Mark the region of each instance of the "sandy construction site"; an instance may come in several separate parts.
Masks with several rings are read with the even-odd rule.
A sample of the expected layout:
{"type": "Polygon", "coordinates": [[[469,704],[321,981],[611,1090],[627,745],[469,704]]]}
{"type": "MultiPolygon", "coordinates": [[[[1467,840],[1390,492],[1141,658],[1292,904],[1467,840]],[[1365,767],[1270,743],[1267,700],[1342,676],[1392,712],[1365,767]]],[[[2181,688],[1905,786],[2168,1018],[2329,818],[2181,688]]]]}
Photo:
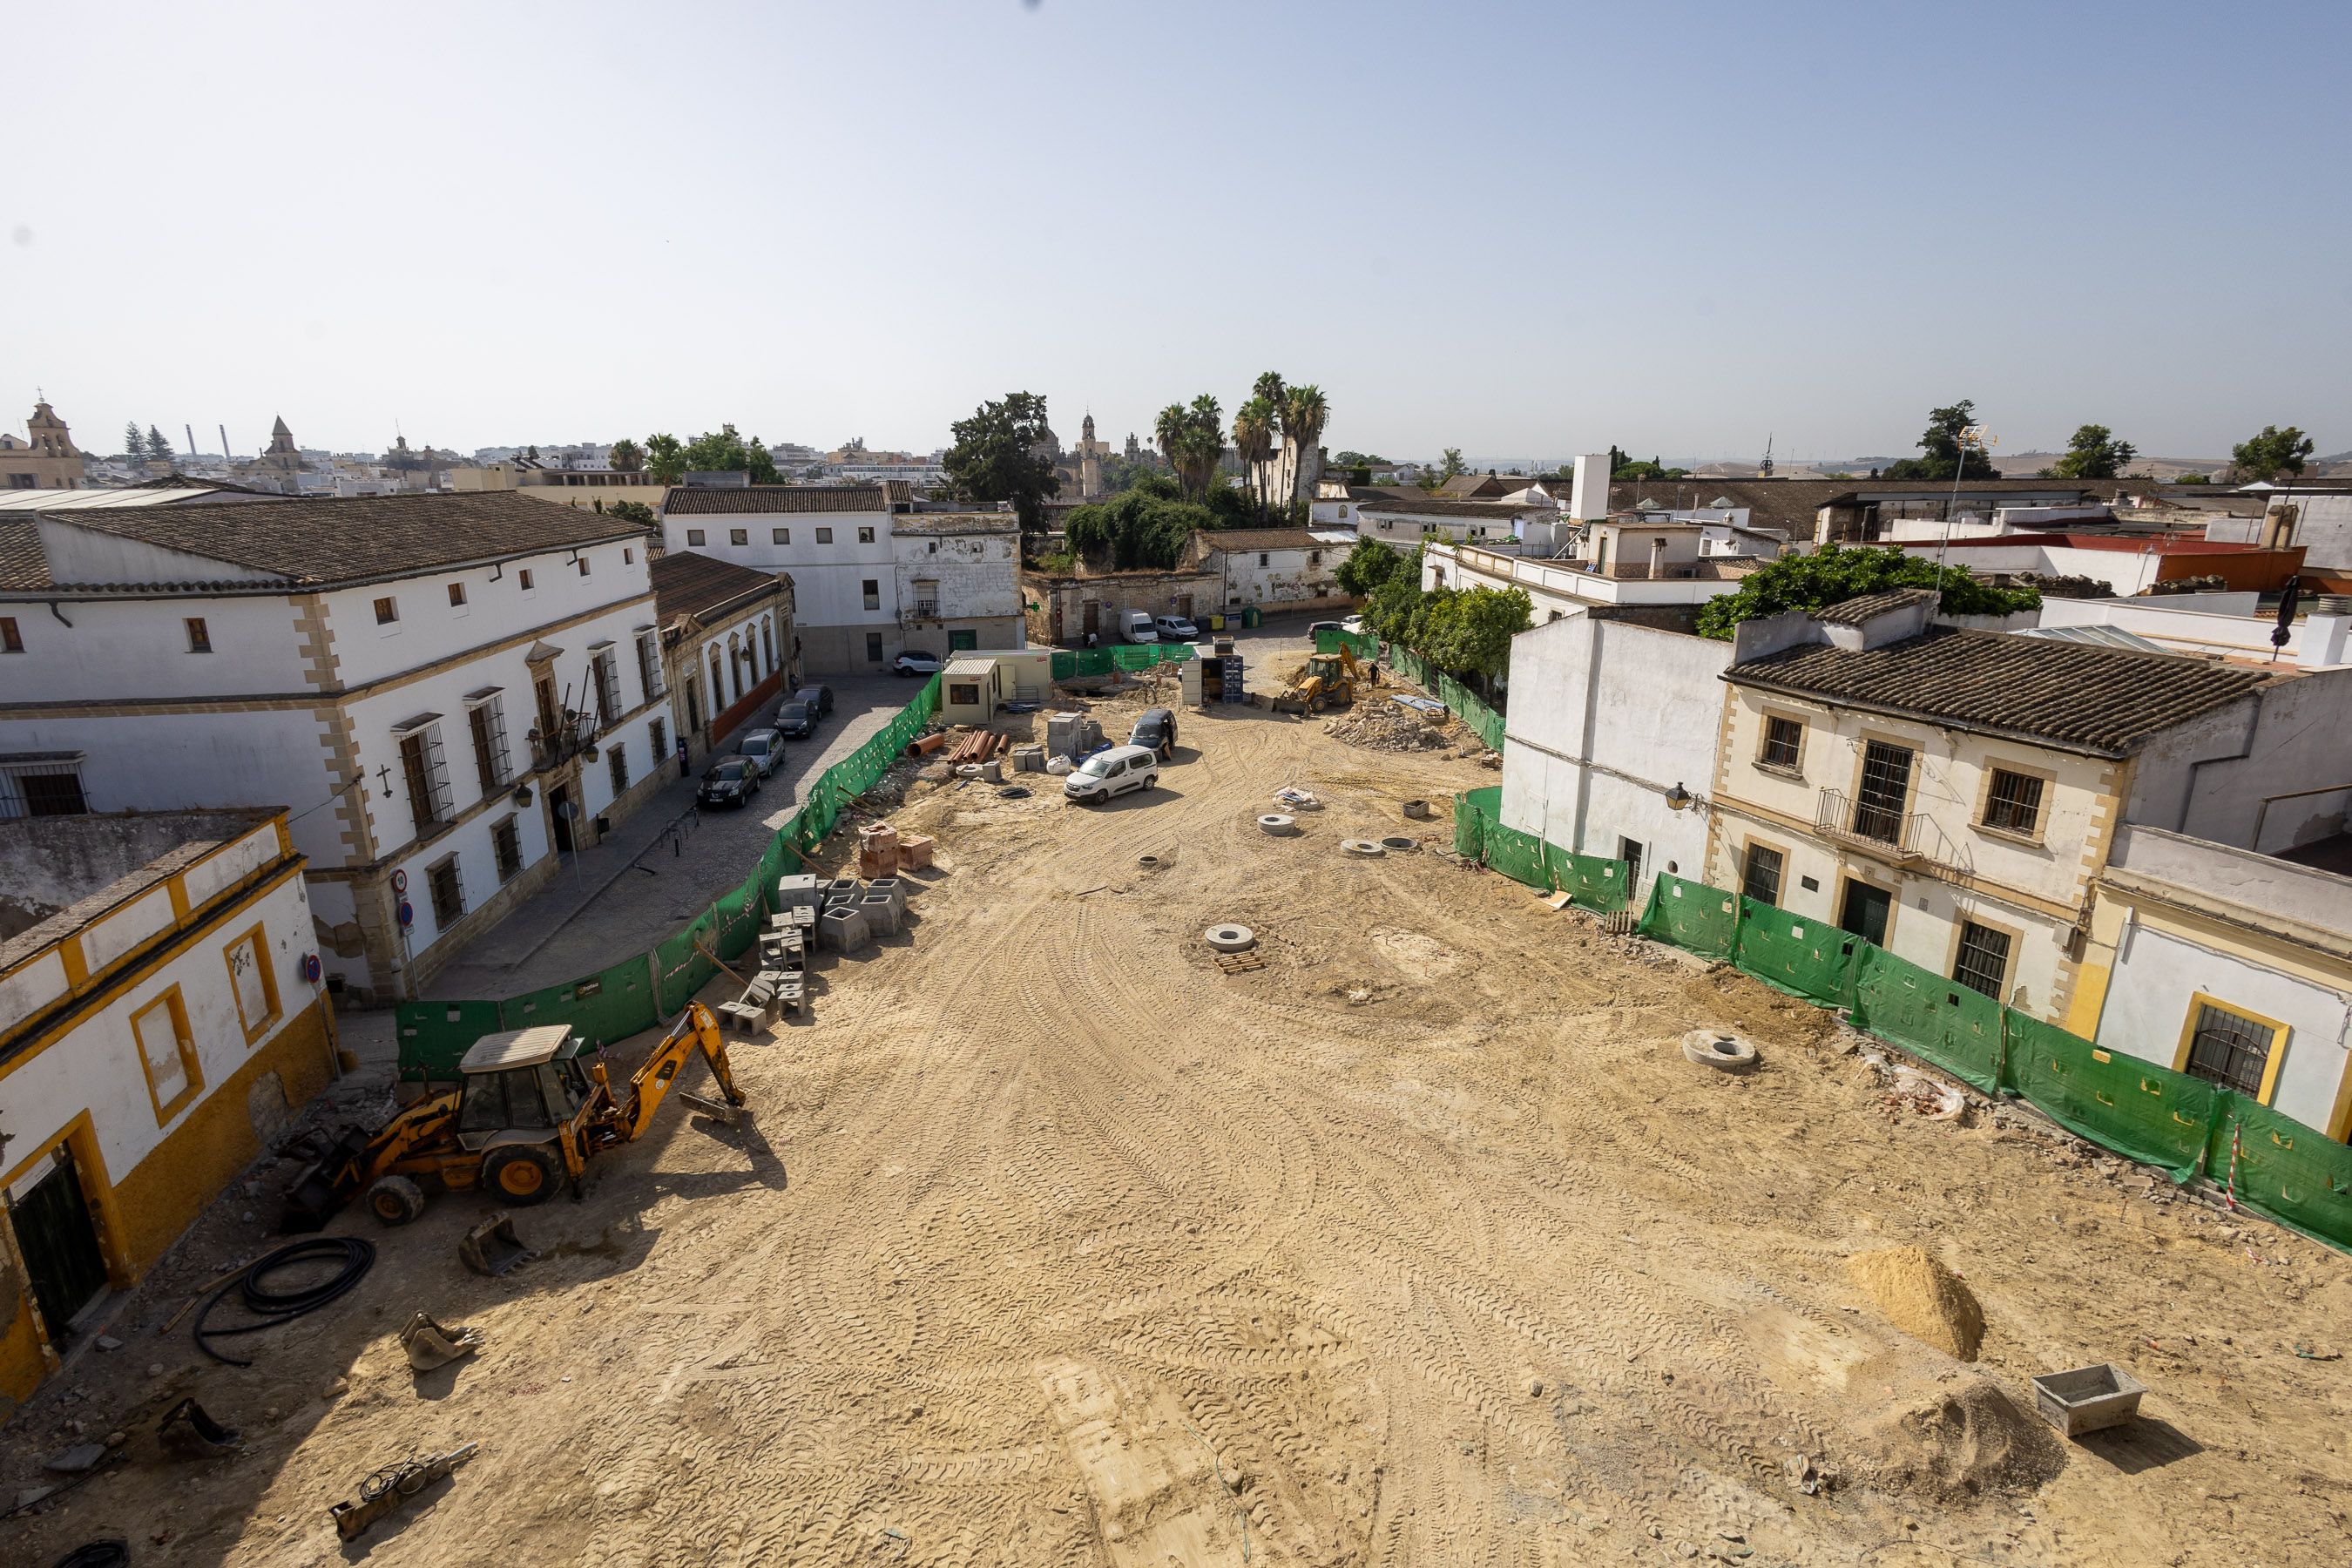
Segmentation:
{"type": "Polygon", "coordinates": [[[211,1366],[163,1322],[230,1258],[268,1245],[236,1196],[144,1290],[111,1353],[89,1356],[11,1427],[6,1484],[26,1487],[68,1418],[130,1433],[121,1465],[0,1534],[0,1559],[43,1563],[93,1535],[124,1536],[137,1563],[468,1564],[2341,1564],[2347,1556],[2352,1266],[2273,1226],[2234,1218],[2007,1110],[1938,1122],[1903,1108],[1834,1017],[1736,975],[1598,929],[1426,849],[1356,860],[1337,849],[1348,835],[1451,835],[1398,807],[1495,780],[1468,760],[1352,748],[1308,721],[1241,710],[1182,716],[1182,746],[1160,791],[1091,811],[972,786],[916,790],[892,820],[939,836],[941,858],[905,937],[816,968],[815,1019],[732,1052],[756,1120],[731,1132],[670,1105],[656,1136],[598,1165],[586,1195],[519,1215],[541,1257],[500,1281],[462,1273],[450,1249],[485,1200],[445,1195],[405,1231],[347,1213],[334,1229],[376,1238],[383,1256],[351,1297],[244,1345],[253,1370],[211,1366]],[[1964,1281],[1983,1311],[1980,1359],[1966,1363],[1895,1327],[1846,1260],[1916,1243],[1964,1281]],[[2097,1361],[2123,1364],[2150,1388],[2137,1426],[2069,1445],[2033,1417],[2029,1376],[2097,1361]],[[338,1542],[325,1511],[379,1464],[471,1440],[479,1456],[352,1548],[338,1542]],[[207,1466],[164,1460],[145,1434],[157,1411],[187,1393],[248,1434],[245,1456],[207,1466]],[[413,1375],[392,1336],[415,1310],[482,1330],[488,1348],[440,1373],[413,1375]],[[1764,1058],[1747,1076],[1686,1063],[1677,1042],[1702,1024],[1742,1029],[1764,1058]],[[1222,921],[1255,928],[1263,968],[1223,973],[1199,934],[1222,921]],[[1294,838],[1255,826],[1284,784],[1322,796],[1294,838]]]}

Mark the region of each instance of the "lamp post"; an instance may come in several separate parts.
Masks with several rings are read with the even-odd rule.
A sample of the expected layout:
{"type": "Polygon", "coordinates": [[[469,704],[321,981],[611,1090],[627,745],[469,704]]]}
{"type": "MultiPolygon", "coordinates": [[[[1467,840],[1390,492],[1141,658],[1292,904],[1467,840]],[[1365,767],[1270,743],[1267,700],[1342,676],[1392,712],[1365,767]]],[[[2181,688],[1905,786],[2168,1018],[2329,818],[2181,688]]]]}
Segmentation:
{"type": "Polygon", "coordinates": [[[1953,491],[1949,501],[1936,565],[1936,614],[1940,615],[1943,605],[1943,577],[1961,482],[1965,474],[1968,454],[1973,448],[1988,455],[1998,444],[1998,437],[1984,426],[1970,426],[1961,428],[1956,438],[1957,458],[1953,491]]]}

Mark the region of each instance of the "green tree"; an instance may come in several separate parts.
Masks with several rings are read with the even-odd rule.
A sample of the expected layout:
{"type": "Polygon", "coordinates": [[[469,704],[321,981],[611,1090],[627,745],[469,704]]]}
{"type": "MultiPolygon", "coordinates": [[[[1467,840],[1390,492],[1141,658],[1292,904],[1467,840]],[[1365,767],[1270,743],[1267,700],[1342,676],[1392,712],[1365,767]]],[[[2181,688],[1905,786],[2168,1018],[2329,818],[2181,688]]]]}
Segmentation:
{"type": "Polygon", "coordinates": [[[1654,456],[1652,459],[1623,462],[1612,469],[1612,479],[1636,482],[1671,480],[1686,477],[1688,469],[1664,466],[1654,456]]]}
{"type": "Polygon", "coordinates": [[[146,444],[146,455],[149,460],[169,462],[175,457],[174,448],[158,428],[151,425],[147,432],[146,444]]]}
{"type": "Polygon", "coordinates": [[[2282,473],[2291,479],[2301,474],[2315,448],[2315,441],[2294,426],[2265,426],[2258,435],[2233,447],[2233,460],[2239,479],[2246,482],[2275,480],[2282,473]]]}
{"type": "MultiPolygon", "coordinates": [[[[1312,384],[1287,387],[1277,404],[1285,448],[1290,458],[1286,466],[1297,486],[1307,484],[1313,476],[1308,458],[1319,453],[1321,437],[1329,417],[1329,404],[1318,386],[1312,384]]],[[[1308,498],[1295,487],[1293,496],[1277,498],[1286,510],[1296,510],[1297,503],[1308,498]]]]}
{"type": "Polygon", "coordinates": [[[1457,678],[1475,677],[1485,690],[1508,673],[1510,639],[1531,626],[1531,598],[1520,589],[1500,590],[1482,586],[1431,594],[1413,631],[1420,640],[1418,650],[1457,678]]]}
{"type": "Polygon", "coordinates": [[[656,527],[659,520],[650,506],[638,501],[622,500],[610,504],[609,514],[620,520],[633,522],[647,530],[656,527]]]}
{"type": "Polygon", "coordinates": [[[1739,622],[1794,610],[1815,611],[1854,598],[1902,588],[1942,588],[1942,608],[1949,614],[1997,616],[2039,607],[2041,597],[2032,588],[2001,589],[1979,583],[1959,567],[1938,568],[1928,559],[1908,555],[1897,547],[1843,547],[1826,543],[1811,554],[1781,556],[1748,574],[1736,593],[1707,601],[1698,613],[1696,629],[1703,636],[1727,641],[1739,622]]]}
{"type": "Polygon", "coordinates": [[[1269,502],[1267,478],[1261,467],[1275,450],[1278,416],[1275,401],[1260,394],[1245,401],[1234,415],[1231,438],[1244,467],[1244,477],[1254,494],[1261,517],[1267,510],[1269,502]]]}
{"type": "Polygon", "coordinates": [[[1423,548],[1417,544],[1373,593],[1362,612],[1366,626],[1383,640],[1409,645],[1412,625],[1425,597],[1421,587],[1423,548]]]}
{"type": "Polygon", "coordinates": [[[731,423],[725,423],[717,432],[706,432],[686,445],[683,452],[684,467],[688,471],[698,472],[748,471],[751,466],[747,446],[731,423]]]}
{"type": "Polygon", "coordinates": [[[614,471],[635,472],[643,468],[645,461],[645,450],[634,440],[625,436],[612,445],[607,464],[614,471]]]}
{"type": "Polygon", "coordinates": [[[1404,557],[1382,541],[1360,537],[1348,555],[1339,564],[1334,575],[1341,589],[1354,598],[1368,598],[1375,594],[1404,566],[1404,557]]]}
{"type": "Polygon", "coordinates": [[[1278,411],[1284,403],[1287,390],[1286,382],[1279,373],[1269,371],[1259,375],[1253,384],[1251,397],[1263,398],[1278,411]]]}
{"type": "Polygon", "coordinates": [[[145,438],[134,422],[127,422],[124,434],[125,454],[133,467],[144,461],[147,451],[145,438]]]}
{"type": "Polygon", "coordinates": [[[1052,459],[1042,453],[1048,428],[1046,398],[1028,392],[1013,392],[999,401],[982,403],[970,417],[951,425],[953,443],[942,463],[948,480],[961,499],[981,504],[1013,503],[1024,532],[1035,532],[1043,527],[1043,502],[1059,493],[1052,459]]]}
{"type": "Polygon", "coordinates": [[[1952,405],[1930,410],[1929,423],[1917,444],[1926,457],[1901,459],[1885,468],[1884,479],[1897,480],[1952,480],[1958,479],[1999,479],[2000,475],[1981,447],[1963,444],[1963,434],[1975,421],[1973,400],[1963,399],[1952,405]]]}
{"type": "Polygon", "coordinates": [[[1330,459],[1334,466],[1346,468],[1370,468],[1385,464],[1388,460],[1375,454],[1367,454],[1349,449],[1344,449],[1330,459]]]}
{"type": "Polygon", "coordinates": [[[1187,405],[1172,403],[1162,409],[1155,420],[1155,440],[1188,495],[1204,500],[1224,449],[1220,405],[1213,395],[1202,393],[1187,405]]]}
{"type": "MultiPolygon", "coordinates": [[[[1177,479],[1157,472],[1140,477],[1132,487],[1109,500],[1071,509],[1064,523],[1068,548],[1075,554],[1097,565],[1116,570],[1166,570],[1175,566],[1193,531],[1220,528],[1222,520],[1211,504],[1187,497],[1177,479]]],[[[1218,487],[1238,507],[1247,506],[1229,486],[1218,487]]]]}
{"type": "Polygon", "coordinates": [[[684,446],[675,436],[663,433],[649,436],[645,444],[645,469],[656,482],[667,486],[681,483],[687,465],[684,459],[684,446]]]}
{"type": "Polygon", "coordinates": [[[2086,423],[2075,431],[2065,452],[2055,464],[2042,470],[2041,477],[2071,479],[2111,479],[2118,477],[2138,454],[2135,444],[2115,438],[2109,426],[2086,423]]]}
{"type": "Polygon", "coordinates": [[[2179,485],[2207,485],[2212,483],[2210,476],[2200,473],[2189,473],[2178,476],[2169,482],[2179,485]]]}
{"type": "Polygon", "coordinates": [[[1467,472],[1460,447],[1445,447],[1440,464],[1424,471],[1419,482],[1423,490],[1433,491],[1467,472]]]}
{"type": "Polygon", "coordinates": [[[755,436],[747,443],[748,470],[750,482],[755,485],[771,485],[780,482],[781,476],[772,456],[764,442],[755,436]]]}

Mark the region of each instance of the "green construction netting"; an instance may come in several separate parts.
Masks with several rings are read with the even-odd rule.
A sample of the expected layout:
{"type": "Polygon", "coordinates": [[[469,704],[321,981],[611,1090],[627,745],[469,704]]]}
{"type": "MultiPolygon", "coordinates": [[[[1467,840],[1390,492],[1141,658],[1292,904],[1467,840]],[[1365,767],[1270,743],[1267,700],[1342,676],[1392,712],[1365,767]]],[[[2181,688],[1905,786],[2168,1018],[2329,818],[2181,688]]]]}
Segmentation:
{"type": "Polygon", "coordinates": [[[2212,1130],[2208,1147],[2206,1173],[2216,1182],[2229,1180],[2232,1131],[2237,1134],[2236,1196],[2241,1203],[2316,1237],[2338,1243],[2352,1243],[2352,1150],[2244,1096],[2216,1089],[2212,1130]]]}
{"type": "Polygon", "coordinates": [[[1135,645],[1118,644],[1108,647],[1055,652],[1051,659],[1051,675],[1054,679],[1105,676],[1117,671],[1137,671],[1161,664],[1183,662],[1198,657],[1193,644],[1184,643],[1154,643],[1135,645]]]}
{"type": "Polygon", "coordinates": [[[1655,879],[1639,928],[1643,935],[1712,959],[1728,959],[1732,954],[1737,934],[1738,907],[1734,896],[1721,889],[1662,873],[1655,879]]]}
{"type": "Polygon", "coordinates": [[[1958,1076],[1982,1092],[1996,1092],[2001,1079],[2004,1008],[1995,999],[1899,958],[1870,943],[1857,941],[1853,973],[1853,1025],[1899,1046],[1958,1076]]]}
{"type": "Polygon", "coordinates": [[[1771,905],[1743,898],[1736,960],[1740,970],[1791,994],[1839,1006],[1850,1004],[1857,949],[1868,944],[1826,921],[1793,915],[1771,905]]]}
{"type": "Polygon", "coordinates": [[[594,1045],[614,1042],[656,1026],[660,1018],[645,956],[641,954],[611,966],[595,975],[505,1000],[499,1005],[502,1026],[511,1029],[551,1024],[569,1025],[594,1045]]]}
{"type": "Polygon", "coordinates": [[[398,1046],[398,1078],[411,1081],[455,1081],[459,1061],[477,1040],[501,1028],[500,1004],[494,1001],[408,1001],[395,1006],[395,1025],[398,1046]]]}
{"type": "Polygon", "coordinates": [[[770,885],[756,869],[740,887],[721,896],[712,907],[718,918],[713,949],[719,959],[732,960],[753,946],[767,911],[766,889],[770,885]]]}
{"type": "Polygon", "coordinates": [[[1540,839],[1550,887],[1571,893],[1578,906],[1605,911],[1616,911],[1627,906],[1630,868],[1625,861],[1577,854],[1540,839]]]}
{"type": "Polygon", "coordinates": [[[1454,820],[1454,848],[1457,855],[1476,861],[1483,854],[1485,825],[1496,817],[1499,812],[1500,786],[1489,786],[1485,788],[1459,793],[1455,797],[1454,820]]]}
{"type": "Polygon", "coordinates": [[[2216,1113],[2216,1090],[2209,1083],[2126,1054],[2101,1048],[2056,1026],[2010,1011],[2006,1082],[2063,1127],[2135,1159],[2166,1170],[2177,1183],[2190,1179],[2204,1160],[2216,1113]]]}
{"type": "Polygon", "coordinates": [[[654,952],[659,1008],[665,1016],[673,1015],[683,1009],[716,971],[716,967],[702,950],[712,946],[718,922],[715,909],[707,910],[675,935],[657,945],[654,952]]]}

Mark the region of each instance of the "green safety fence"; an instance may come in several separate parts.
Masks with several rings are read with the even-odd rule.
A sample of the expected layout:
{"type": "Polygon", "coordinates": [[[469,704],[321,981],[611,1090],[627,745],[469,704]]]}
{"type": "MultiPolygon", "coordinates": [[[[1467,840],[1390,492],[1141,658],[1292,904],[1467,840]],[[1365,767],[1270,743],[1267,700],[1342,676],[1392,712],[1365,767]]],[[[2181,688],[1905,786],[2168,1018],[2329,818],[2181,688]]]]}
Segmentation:
{"type": "Polygon", "coordinates": [[[869,789],[938,713],[941,679],[934,674],[911,700],[864,745],[811,782],[804,805],[773,835],[744,883],[724,894],[691,923],[652,951],[618,963],[599,974],[499,1002],[472,1000],[401,1003],[395,1009],[400,1077],[406,1079],[453,1079],[465,1051],[487,1033],[545,1023],[567,1023],[599,1045],[649,1028],[683,1008],[718,970],[702,948],[730,960],[752,947],[779,877],[801,868],[803,855],[833,830],[845,802],[869,789]]]}
{"type": "Polygon", "coordinates": [[[2317,1238],[2337,1244],[2352,1244],[2352,1149],[2234,1091],[2216,1090],[2213,1123],[2206,1157],[2206,1174],[2214,1181],[2230,1181],[2239,1202],[2317,1238]],[[2236,1163],[2231,1167],[2233,1133],[2236,1163]]]}
{"type": "Polygon", "coordinates": [[[1955,1074],[1982,1092],[1996,1092],[2001,1080],[2005,1010],[1996,999],[1902,959],[1861,939],[1853,939],[1857,961],[1852,972],[1853,1025],[1899,1046],[1955,1074]]]}
{"type": "Polygon", "coordinates": [[[2009,1045],[2002,1082],[2067,1129],[2136,1160],[2165,1170],[2177,1183],[2189,1180],[2206,1162],[2221,1092],[2209,1083],[2129,1055],[2103,1048],[2056,1026],[2011,1011],[2005,1012],[2009,1045]]]}
{"type": "Polygon", "coordinates": [[[1501,786],[1489,786],[1459,794],[1454,802],[1454,851],[1540,891],[1566,890],[1582,906],[1611,913],[1627,907],[1631,868],[1625,861],[1577,854],[1499,822],[1501,786]]]}
{"type": "Polygon", "coordinates": [[[1654,878],[1648,903],[1638,927],[1641,934],[1707,958],[1728,960],[1735,950],[1738,920],[1738,901],[1732,893],[1663,873],[1654,878]]]}
{"type": "Polygon", "coordinates": [[[1490,750],[1501,751],[1505,736],[1505,718],[1467,688],[1430,661],[1408,648],[1391,644],[1384,657],[1378,638],[1363,634],[1353,634],[1329,627],[1315,633],[1316,651],[1328,654],[1347,648],[1361,659],[1383,658],[1387,668],[1430,692],[1479,737],[1490,750]]]}
{"type": "Polygon", "coordinates": [[[1837,1006],[1851,1005],[1857,949],[1867,944],[1827,921],[1796,916],[1776,907],[1743,898],[1734,963],[1745,973],[1789,993],[1837,1006]]]}
{"type": "Polygon", "coordinates": [[[1579,906],[1609,912],[1622,910],[1627,906],[1629,866],[1626,861],[1592,857],[1573,852],[1539,839],[1549,881],[1554,889],[1570,893],[1579,906]]]}
{"type": "Polygon", "coordinates": [[[1050,663],[1050,677],[1055,679],[1106,676],[1117,671],[1137,671],[1165,663],[1179,663],[1195,658],[1198,653],[1192,643],[1156,643],[1134,645],[1119,644],[1107,647],[1054,652],[1050,663]]]}

